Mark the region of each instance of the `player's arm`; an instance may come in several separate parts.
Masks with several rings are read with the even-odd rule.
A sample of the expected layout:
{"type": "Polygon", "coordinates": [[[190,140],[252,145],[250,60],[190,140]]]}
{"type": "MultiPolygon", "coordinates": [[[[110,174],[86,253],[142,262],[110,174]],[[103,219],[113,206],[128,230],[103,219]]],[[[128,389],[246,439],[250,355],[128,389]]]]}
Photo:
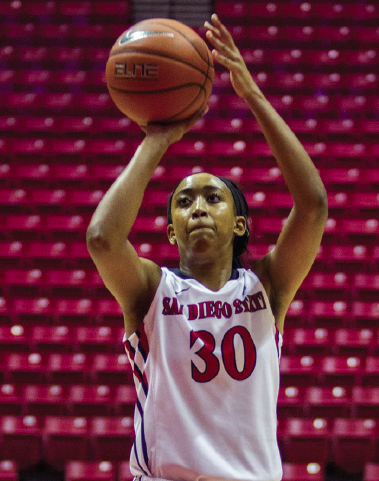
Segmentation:
{"type": "Polygon", "coordinates": [[[153,262],[139,257],[128,239],[130,231],[134,223],[141,205],[145,189],[154,171],[170,144],[178,141],[189,128],[201,115],[188,121],[172,124],[168,126],[150,125],[144,128],[146,135],[127,166],[108,190],[94,212],[87,231],[87,245],[91,256],[106,286],[114,296],[123,309],[126,333],[129,335],[134,332],[142,321],[150,306],[160,281],[161,273],[160,267],[153,262]]]}
{"type": "Polygon", "coordinates": [[[316,168],[305,150],[295,135],[265,97],[252,78],[241,55],[230,34],[215,14],[212,18],[213,25],[206,23],[208,28],[207,37],[216,49],[212,52],[214,59],[229,69],[232,83],[237,94],[246,100],[258,122],[274,155],[294,201],[294,206],[280,235],[275,249],[255,265],[254,269],[261,279],[267,290],[279,329],[283,331],[284,317],[289,305],[313,263],[320,245],[328,213],[326,191],[316,168]]]}

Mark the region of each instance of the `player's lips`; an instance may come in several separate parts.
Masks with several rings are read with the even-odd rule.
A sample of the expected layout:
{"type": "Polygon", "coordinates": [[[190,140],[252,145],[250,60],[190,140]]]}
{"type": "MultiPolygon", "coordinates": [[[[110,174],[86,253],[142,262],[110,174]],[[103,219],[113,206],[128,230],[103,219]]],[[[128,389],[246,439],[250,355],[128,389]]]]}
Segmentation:
{"type": "Polygon", "coordinates": [[[191,227],[189,230],[190,233],[195,231],[200,230],[209,229],[214,230],[214,229],[213,225],[205,224],[201,223],[203,224],[198,224],[191,227]]]}

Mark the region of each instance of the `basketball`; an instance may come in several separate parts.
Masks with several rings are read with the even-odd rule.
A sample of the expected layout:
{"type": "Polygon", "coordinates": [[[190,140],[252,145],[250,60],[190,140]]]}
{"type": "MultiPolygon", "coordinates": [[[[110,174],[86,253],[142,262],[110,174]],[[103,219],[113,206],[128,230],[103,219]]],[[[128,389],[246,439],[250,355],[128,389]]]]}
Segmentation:
{"type": "Polygon", "coordinates": [[[211,53],[203,39],[191,28],[176,20],[161,18],[154,18],[139,22],[126,31],[117,39],[110,52],[106,67],[106,80],[110,95],[118,109],[129,118],[140,125],[145,125],[149,122],[168,123],[186,119],[201,110],[207,102],[211,94],[214,80],[214,67],[211,53]]]}

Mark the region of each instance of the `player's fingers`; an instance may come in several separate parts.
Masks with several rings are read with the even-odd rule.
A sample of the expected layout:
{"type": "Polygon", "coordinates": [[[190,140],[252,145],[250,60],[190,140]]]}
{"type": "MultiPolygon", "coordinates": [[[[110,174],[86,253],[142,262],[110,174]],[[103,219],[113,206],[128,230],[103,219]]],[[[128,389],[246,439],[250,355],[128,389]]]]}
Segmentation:
{"type": "Polygon", "coordinates": [[[220,37],[222,37],[226,39],[230,42],[230,41],[234,43],[232,37],[230,33],[223,23],[222,23],[217,15],[218,14],[213,14],[211,18],[213,25],[220,33],[220,37]]]}

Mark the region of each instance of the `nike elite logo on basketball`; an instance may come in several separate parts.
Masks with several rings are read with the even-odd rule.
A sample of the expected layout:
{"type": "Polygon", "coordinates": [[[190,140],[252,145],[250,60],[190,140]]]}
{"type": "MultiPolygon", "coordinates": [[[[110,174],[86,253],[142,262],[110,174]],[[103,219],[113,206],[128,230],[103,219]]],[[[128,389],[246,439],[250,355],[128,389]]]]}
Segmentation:
{"type": "Polygon", "coordinates": [[[130,63],[115,63],[115,77],[124,77],[140,79],[158,79],[158,64],[130,63]]]}
{"type": "Polygon", "coordinates": [[[154,36],[161,36],[174,37],[174,33],[170,32],[158,31],[134,31],[132,32],[128,30],[123,34],[119,41],[119,45],[122,46],[128,43],[149,37],[154,36]]]}

